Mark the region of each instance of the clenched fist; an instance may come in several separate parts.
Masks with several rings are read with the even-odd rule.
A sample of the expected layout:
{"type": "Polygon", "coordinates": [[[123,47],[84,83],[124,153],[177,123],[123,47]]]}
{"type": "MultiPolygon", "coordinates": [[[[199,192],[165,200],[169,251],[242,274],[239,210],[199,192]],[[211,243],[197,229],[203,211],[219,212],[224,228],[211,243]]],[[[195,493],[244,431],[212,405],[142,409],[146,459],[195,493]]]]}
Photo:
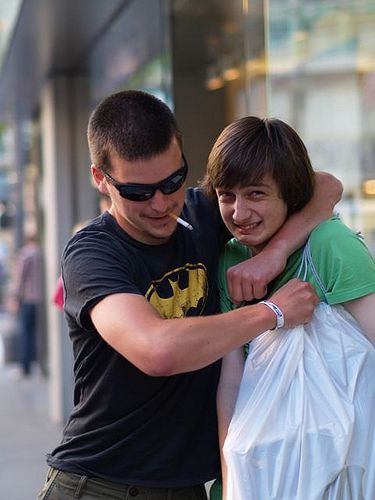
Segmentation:
{"type": "Polygon", "coordinates": [[[280,308],[283,313],[285,322],[284,327],[293,327],[302,324],[308,323],[311,319],[315,308],[320,300],[316,293],[314,288],[310,283],[297,279],[292,279],[271,296],[269,300],[276,304],[280,308]]]}

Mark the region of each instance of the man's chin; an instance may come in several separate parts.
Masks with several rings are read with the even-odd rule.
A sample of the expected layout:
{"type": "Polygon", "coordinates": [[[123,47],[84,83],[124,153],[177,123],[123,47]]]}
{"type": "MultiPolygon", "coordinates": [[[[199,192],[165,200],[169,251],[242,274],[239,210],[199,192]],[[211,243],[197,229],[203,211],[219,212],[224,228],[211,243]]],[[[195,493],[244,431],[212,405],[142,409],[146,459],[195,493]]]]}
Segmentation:
{"type": "Polygon", "coordinates": [[[162,228],[150,230],[149,233],[150,240],[154,240],[154,243],[150,243],[153,244],[161,244],[166,242],[171,238],[174,233],[176,229],[176,227],[172,227],[168,227],[162,228]]]}

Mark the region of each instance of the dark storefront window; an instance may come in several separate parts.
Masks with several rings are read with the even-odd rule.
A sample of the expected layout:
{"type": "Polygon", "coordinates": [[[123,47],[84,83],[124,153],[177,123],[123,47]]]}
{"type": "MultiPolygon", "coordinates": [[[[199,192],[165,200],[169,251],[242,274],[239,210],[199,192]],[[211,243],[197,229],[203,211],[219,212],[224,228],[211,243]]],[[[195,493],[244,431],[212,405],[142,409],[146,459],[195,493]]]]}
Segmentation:
{"type": "Polygon", "coordinates": [[[163,98],[174,110],[184,135],[185,149],[191,168],[189,183],[194,184],[203,176],[209,151],[221,130],[234,119],[250,114],[261,116],[276,116],[289,122],[301,135],[309,149],[315,168],[332,172],[344,182],[345,194],[338,208],[345,221],[356,230],[363,232],[370,247],[375,250],[375,1],[275,0],[271,2],[259,0],[134,0],[127,3],[118,17],[96,43],[90,58],[92,98],[93,103],[114,91],[126,88],[143,89],[163,98]]]}
{"type": "Polygon", "coordinates": [[[193,169],[192,182],[202,177],[210,148],[222,128],[235,119],[250,114],[282,118],[296,128],[308,146],[315,168],[332,172],[344,183],[344,198],[337,207],[345,222],[356,230],[363,233],[370,248],[375,251],[375,2],[363,0],[333,0],[329,2],[308,0],[234,0],[230,2],[223,0],[172,0],[172,51],[175,112],[184,132],[186,151],[193,169]]]}
{"type": "MultiPolygon", "coordinates": [[[[172,43],[173,77],[175,112],[184,134],[186,151],[192,171],[190,179],[193,184],[201,177],[205,168],[208,154],[216,137],[225,126],[236,118],[243,115],[249,107],[249,101],[254,95],[249,92],[248,73],[246,63],[248,50],[246,30],[247,19],[244,13],[244,2],[240,0],[231,1],[223,0],[208,0],[204,2],[200,0],[172,0],[172,43]]],[[[263,53],[263,35],[252,53],[259,50],[263,53]]],[[[251,34],[256,39],[256,32],[251,34]]]]}
{"type": "Polygon", "coordinates": [[[90,75],[91,97],[93,104],[113,92],[125,89],[138,89],[147,91],[159,97],[173,107],[171,83],[170,39],[169,28],[169,13],[167,0],[134,0],[126,5],[118,17],[97,42],[90,56],[90,75]]]}

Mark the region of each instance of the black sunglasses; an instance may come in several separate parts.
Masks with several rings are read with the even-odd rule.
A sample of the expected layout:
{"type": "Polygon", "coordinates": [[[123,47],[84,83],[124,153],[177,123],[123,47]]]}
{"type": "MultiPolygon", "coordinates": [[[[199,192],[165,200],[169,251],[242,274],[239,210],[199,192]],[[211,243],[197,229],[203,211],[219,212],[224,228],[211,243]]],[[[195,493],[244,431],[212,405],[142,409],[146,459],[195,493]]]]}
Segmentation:
{"type": "Polygon", "coordinates": [[[186,179],[188,171],[188,165],[185,156],[182,154],[183,162],[184,162],[183,166],[166,178],[158,183],[152,184],[128,183],[119,183],[107,173],[103,171],[103,173],[106,178],[119,192],[123,198],[133,201],[146,201],[151,199],[155,195],[156,190],[160,190],[164,194],[168,195],[173,193],[180,189],[186,179]]]}

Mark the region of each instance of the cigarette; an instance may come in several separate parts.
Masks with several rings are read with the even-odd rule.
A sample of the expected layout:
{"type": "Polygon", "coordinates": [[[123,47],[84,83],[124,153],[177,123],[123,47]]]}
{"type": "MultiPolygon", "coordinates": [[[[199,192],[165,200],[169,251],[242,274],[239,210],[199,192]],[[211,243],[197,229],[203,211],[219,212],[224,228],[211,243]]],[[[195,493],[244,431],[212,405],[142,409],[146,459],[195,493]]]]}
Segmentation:
{"type": "Polygon", "coordinates": [[[187,222],[181,218],[179,217],[175,214],[171,212],[168,215],[175,220],[184,227],[192,231],[193,229],[193,227],[187,222]]]}

